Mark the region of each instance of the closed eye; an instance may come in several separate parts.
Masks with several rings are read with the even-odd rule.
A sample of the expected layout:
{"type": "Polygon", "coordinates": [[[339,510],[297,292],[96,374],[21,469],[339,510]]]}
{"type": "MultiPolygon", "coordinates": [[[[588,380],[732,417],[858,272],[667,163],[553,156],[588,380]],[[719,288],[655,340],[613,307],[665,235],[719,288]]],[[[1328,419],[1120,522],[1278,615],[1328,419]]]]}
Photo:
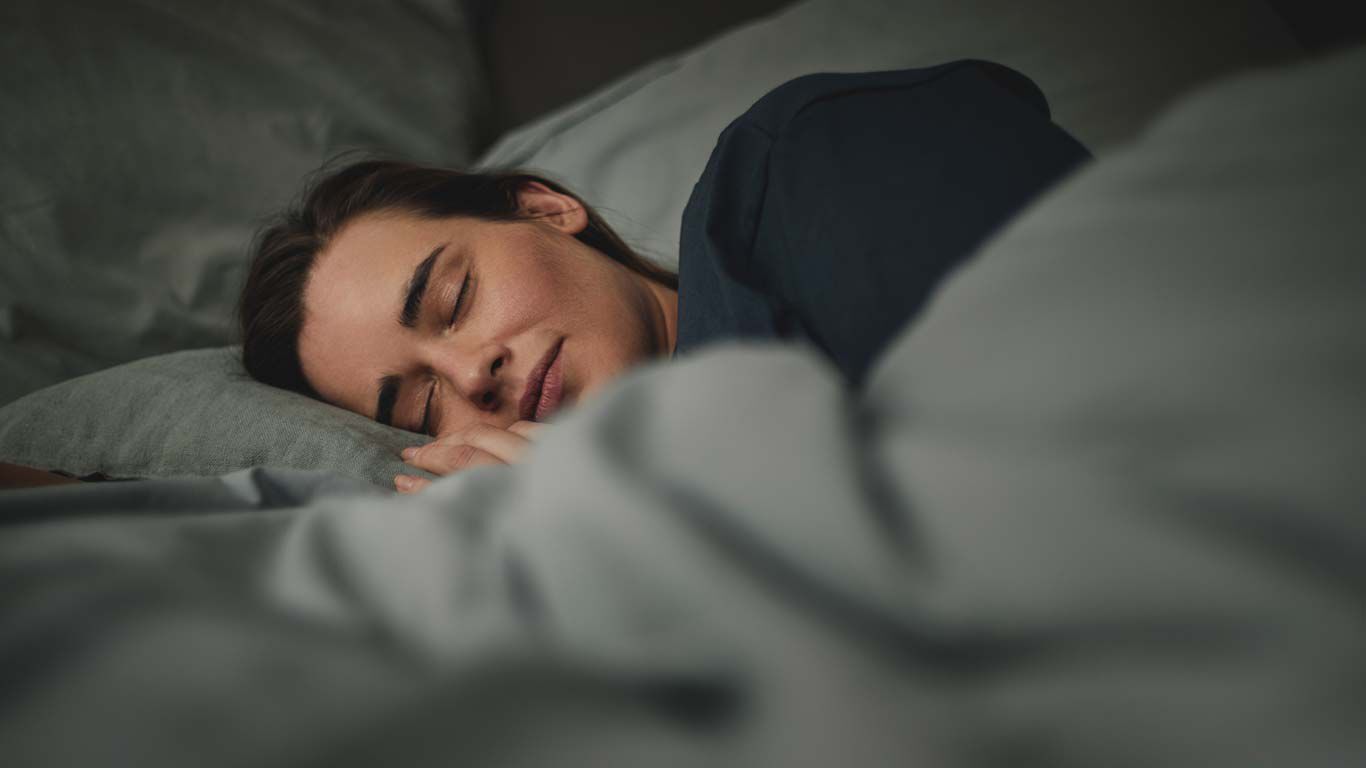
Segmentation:
{"type": "Polygon", "coordinates": [[[462,309],[466,303],[471,287],[471,278],[467,272],[462,281],[460,289],[450,315],[448,322],[448,326],[453,326],[456,322],[462,309]]]}
{"type": "MultiPolygon", "coordinates": [[[[462,281],[461,285],[448,320],[448,326],[454,326],[467,302],[468,296],[470,292],[472,279],[467,271],[462,281]]],[[[432,403],[436,387],[434,382],[425,401],[423,412],[423,419],[417,432],[431,435],[431,423],[432,403]]]]}
{"type": "Polygon", "coordinates": [[[417,431],[418,433],[432,436],[430,419],[431,415],[431,405],[436,387],[434,382],[429,391],[424,405],[423,414],[423,419],[417,431]]]}

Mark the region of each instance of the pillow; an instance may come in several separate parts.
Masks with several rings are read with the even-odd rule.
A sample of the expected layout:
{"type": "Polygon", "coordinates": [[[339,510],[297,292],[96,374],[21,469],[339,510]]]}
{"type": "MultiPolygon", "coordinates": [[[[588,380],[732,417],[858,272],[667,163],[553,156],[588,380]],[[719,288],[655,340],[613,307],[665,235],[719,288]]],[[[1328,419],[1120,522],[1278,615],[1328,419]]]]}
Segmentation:
{"type": "Polygon", "coordinates": [[[1237,68],[1286,59],[1301,51],[1280,21],[1262,0],[1237,0],[1217,4],[1164,0],[1049,0],[1025,3],[1002,0],[808,0],[769,18],[732,31],[688,53],[662,61],[503,138],[479,160],[481,166],[534,168],[564,182],[594,204],[629,243],[668,266],[676,265],[681,212],[721,130],[768,90],[794,77],[818,71],[848,72],[925,66],[963,58],[993,59],[1033,78],[1049,98],[1055,120],[1101,156],[1116,143],[1132,136],[1158,108],[1194,83],[1237,68]]]}
{"type": "Polygon", "coordinates": [[[463,164],[473,156],[487,97],[470,32],[457,0],[257,0],[247,3],[195,0],[88,2],[81,0],[8,0],[0,6],[0,228],[0,405],[48,383],[131,359],[184,348],[223,345],[232,342],[232,309],[244,270],[246,244],[263,217],[297,194],[305,175],[344,149],[365,148],[436,163],[463,164]]]}
{"type": "Polygon", "coordinates": [[[178,352],[141,360],[51,386],[0,408],[0,462],[62,471],[79,476],[99,473],[115,478],[217,475],[249,467],[262,466],[323,470],[360,477],[391,490],[395,473],[425,474],[403,463],[397,454],[402,448],[427,441],[423,436],[389,427],[348,411],[254,381],[242,369],[237,347],[178,352]]]}

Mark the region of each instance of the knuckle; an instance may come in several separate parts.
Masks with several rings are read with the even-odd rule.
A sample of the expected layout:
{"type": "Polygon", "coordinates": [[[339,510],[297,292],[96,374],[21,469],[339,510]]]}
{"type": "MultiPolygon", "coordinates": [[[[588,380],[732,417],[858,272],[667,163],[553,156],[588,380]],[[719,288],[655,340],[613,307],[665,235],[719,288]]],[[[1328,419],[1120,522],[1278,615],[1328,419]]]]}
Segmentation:
{"type": "Polygon", "coordinates": [[[444,451],[439,448],[431,448],[417,455],[410,463],[415,466],[430,471],[439,471],[444,463],[443,457],[444,451]]]}
{"type": "Polygon", "coordinates": [[[459,446],[453,451],[452,458],[452,467],[456,468],[468,466],[477,454],[477,449],[473,446],[465,444],[459,446]]]}
{"type": "Polygon", "coordinates": [[[476,440],[483,437],[487,437],[499,430],[491,425],[481,422],[468,427],[465,431],[465,436],[467,440],[476,440]]]}

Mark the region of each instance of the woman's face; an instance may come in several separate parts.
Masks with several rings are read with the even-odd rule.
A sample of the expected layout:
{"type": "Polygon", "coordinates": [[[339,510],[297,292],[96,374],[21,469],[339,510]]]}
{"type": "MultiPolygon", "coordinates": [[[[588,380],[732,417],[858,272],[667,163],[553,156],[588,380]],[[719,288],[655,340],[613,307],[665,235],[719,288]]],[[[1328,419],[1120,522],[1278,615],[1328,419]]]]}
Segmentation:
{"type": "Polygon", "coordinates": [[[504,428],[519,420],[543,420],[595,391],[630,366],[672,351],[677,304],[674,292],[626,268],[572,237],[587,225],[587,216],[576,200],[532,183],[519,196],[524,210],[540,218],[511,222],[490,222],[469,218],[425,219],[401,212],[363,215],[344,227],[315,261],[305,292],[300,352],[304,375],[325,400],[400,428],[441,436],[481,422],[504,428]]]}

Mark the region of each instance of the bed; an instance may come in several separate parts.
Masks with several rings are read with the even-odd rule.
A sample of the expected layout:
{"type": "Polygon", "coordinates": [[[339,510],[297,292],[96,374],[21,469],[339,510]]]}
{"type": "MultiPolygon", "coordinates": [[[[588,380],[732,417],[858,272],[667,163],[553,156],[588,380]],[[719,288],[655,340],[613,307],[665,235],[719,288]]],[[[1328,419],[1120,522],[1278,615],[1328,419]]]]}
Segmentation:
{"type": "Polygon", "coordinates": [[[499,111],[487,35],[493,6],[417,0],[323,9],[323,4],[15,3],[3,10],[5,128],[0,306],[0,462],[116,480],[0,492],[0,757],[3,765],[1067,765],[1344,765],[1366,756],[1366,640],[1362,461],[1366,426],[1366,269],[1360,201],[1366,197],[1366,52],[1355,46],[1308,53],[1301,30],[1264,3],[960,3],[809,0],[777,8],[646,63],[495,137],[517,110],[499,111]],[[1031,75],[1049,98],[1055,118],[1098,158],[1029,208],[951,278],[854,391],[804,348],[734,344],[639,370],[550,429],[522,465],[461,472],[410,498],[384,490],[412,436],[245,379],[231,349],[230,302],[252,224],[325,157],[355,145],[442,163],[537,168],[583,192],[636,247],[667,264],[676,258],[678,216],[720,128],[766,90],[800,73],[912,67],[962,57],[995,59],[1031,75]]]}

